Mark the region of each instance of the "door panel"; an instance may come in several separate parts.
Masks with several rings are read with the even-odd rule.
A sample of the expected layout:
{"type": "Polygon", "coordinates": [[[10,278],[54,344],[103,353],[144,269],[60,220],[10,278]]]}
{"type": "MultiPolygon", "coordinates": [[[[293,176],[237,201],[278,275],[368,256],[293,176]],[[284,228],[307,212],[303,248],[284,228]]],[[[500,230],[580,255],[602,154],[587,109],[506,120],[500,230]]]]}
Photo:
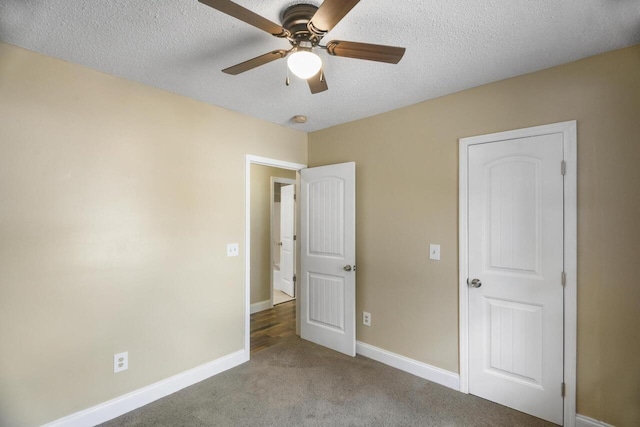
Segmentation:
{"type": "Polygon", "coordinates": [[[489,333],[488,342],[490,343],[488,368],[495,374],[503,375],[513,380],[541,385],[542,375],[542,307],[535,305],[486,298],[489,327],[489,333]]]}
{"type": "Polygon", "coordinates": [[[542,210],[538,209],[541,202],[541,160],[517,156],[513,156],[501,159],[486,166],[488,171],[489,207],[488,217],[490,234],[487,241],[489,246],[489,269],[520,273],[526,272],[533,273],[538,271],[541,260],[541,234],[537,232],[540,228],[540,215],[542,210]]]}
{"type": "Polygon", "coordinates": [[[355,162],[301,170],[301,219],[302,239],[301,262],[302,266],[301,289],[301,337],[306,339],[355,357],[355,162]]]}
{"type": "Polygon", "coordinates": [[[563,178],[560,165],[563,158],[563,135],[559,133],[473,145],[468,148],[468,172],[469,278],[481,280],[481,286],[469,289],[469,391],[474,394],[553,422],[561,424],[563,419],[563,400],[560,392],[563,379],[563,288],[561,282],[563,267],[563,178]]]}
{"type": "Polygon", "coordinates": [[[309,273],[309,306],[308,321],[314,325],[332,328],[340,332],[344,333],[344,327],[345,323],[344,314],[344,305],[345,283],[345,278],[309,273]]]}
{"type": "Polygon", "coordinates": [[[345,213],[344,208],[345,188],[345,179],[329,177],[308,184],[309,238],[308,242],[309,254],[316,256],[326,256],[344,258],[344,233],[345,213]]]}
{"type": "Polygon", "coordinates": [[[281,211],[280,222],[280,259],[281,281],[280,289],[285,293],[292,297],[294,296],[294,283],[293,279],[294,269],[294,255],[295,251],[294,230],[295,203],[294,199],[295,189],[295,185],[287,185],[281,187],[281,203],[280,207],[281,211]]]}

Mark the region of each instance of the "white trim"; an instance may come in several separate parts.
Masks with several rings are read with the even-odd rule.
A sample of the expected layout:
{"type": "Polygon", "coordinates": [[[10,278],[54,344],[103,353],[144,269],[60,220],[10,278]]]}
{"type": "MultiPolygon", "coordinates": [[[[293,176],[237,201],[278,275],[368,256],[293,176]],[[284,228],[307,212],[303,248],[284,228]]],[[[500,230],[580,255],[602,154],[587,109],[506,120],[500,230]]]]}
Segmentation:
{"type": "Polygon", "coordinates": [[[592,418],[578,414],[576,416],[576,422],[575,426],[578,427],[613,427],[613,426],[604,422],[596,420],[592,418]]]}
{"type": "Polygon", "coordinates": [[[565,289],[564,330],[564,379],[566,386],[564,404],[564,426],[572,427],[576,426],[576,359],[577,349],[576,345],[577,335],[577,121],[569,121],[553,124],[459,139],[459,146],[459,331],[460,391],[468,394],[468,288],[467,284],[468,250],[467,242],[468,230],[467,216],[468,212],[467,197],[468,186],[467,167],[467,150],[470,145],[563,132],[564,150],[564,159],[567,165],[564,181],[564,198],[565,202],[564,223],[564,267],[567,278],[565,289]]]}
{"type": "Polygon", "coordinates": [[[257,164],[279,168],[291,170],[296,170],[296,171],[307,168],[306,164],[297,163],[264,157],[251,155],[246,155],[246,163],[257,164]]]}
{"type": "Polygon", "coordinates": [[[110,420],[162,398],[241,364],[249,360],[249,353],[243,349],[235,352],[150,385],[89,408],[64,417],[46,424],[41,427],[82,427],[93,426],[110,420]]]}
{"type": "Polygon", "coordinates": [[[576,422],[577,351],[577,168],[577,121],[565,122],[564,135],[564,154],[566,165],[566,170],[564,180],[564,228],[564,267],[566,275],[564,323],[564,350],[565,354],[564,365],[565,389],[564,412],[564,427],[574,427],[576,422]]]}
{"type": "Polygon", "coordinates": [[[468,146],[460,140],[459,157],[459,245],[459,363],[460,391],[464,393],[469,393],[468,378],[468,290],[466,280],[468,277],[468,242],[467,238],[468,234],[468,209],[467,202],[468,182],[467,169],[468,165],[467,150],[468,146]]]}
{"type": "Polygon", "coordinates": [[[250,351],[250,316],[251,312],[250,293],[250,242],[251,238],[250,233],[250,223],[251,219],[250,210],[250,174],[251,164],[257,164],[298,171],[307,167],[305,164],[302,164],[246,154],[245,159],[245,272],[244,276],[245,294],[245,316],[244,339],[244,348],[248,355],[250,351]]]}
{"type": "Polygon", "coordinates": [[[251,304],[250,309],[250,314],[253,314],[262,311],[266,310],[273,307],[271,298],[267,300],[265,300],[255,303],[251,304]]]}
{"type": "Polygon", "coordinates": [[[455,373],[441,369],[385,350],[356,340],[356,353],[363,356],[377,361],[400,370],[450,388],[455,390],[459,390],[459,375],[455,373]]]}

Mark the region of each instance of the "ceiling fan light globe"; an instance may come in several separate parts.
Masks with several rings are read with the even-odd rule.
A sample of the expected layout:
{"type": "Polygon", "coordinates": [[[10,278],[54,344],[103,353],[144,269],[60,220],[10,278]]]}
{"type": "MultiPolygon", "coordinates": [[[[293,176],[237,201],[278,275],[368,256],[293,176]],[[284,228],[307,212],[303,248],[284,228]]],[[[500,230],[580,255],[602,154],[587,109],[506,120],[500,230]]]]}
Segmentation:
{"type": "Polygon", "coordinates": [[[318,73],[322,66],[322,62],[319,56],[314,53],[307,51],[298,51],[290,55],[287,60],[287,64],[289,69],[293,74],[302,79],[308,79],[318,73]]]}

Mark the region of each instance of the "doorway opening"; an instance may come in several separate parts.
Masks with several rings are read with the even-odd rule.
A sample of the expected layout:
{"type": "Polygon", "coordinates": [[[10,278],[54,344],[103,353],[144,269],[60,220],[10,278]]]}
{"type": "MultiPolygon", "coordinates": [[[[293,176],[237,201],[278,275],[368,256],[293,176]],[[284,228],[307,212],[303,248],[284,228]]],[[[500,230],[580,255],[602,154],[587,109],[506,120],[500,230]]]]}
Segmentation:
{"type": "MultiPolygon", "coordinates": [[[[293,244],[295,235],[300,234],[294,229],[299,227],[299,222],[294,219],[299,217],[299,210],[296,206],[292,213],[290,210],[287,219],[295,225],[286,238],[291,239],[285,248],[285,259],[280,252],[280,241],[284,247],[287,240],[281,239],[280,230],[276,241],[273,226],[274,218],[275,183],[279,183],[280,197],[280,205],[282,205],[282,189],[291,197],[299,183],[299,172],[307,165],[269,158],[247,155],[245,161],[245,283],[245,333],[244,346],[248,359],[252,348],[252,336],[261,335],[263,340],[282,333],[276,331],[272,334],[268,333],[269,328],[291,328],[291,316],[294,316],[295,334],[299,334],[298,320],[299,314],[299,302],[296,298],[274,308],[273,290],[286,286],[286,295],[297,296],[299,292],[298,285],[293,279],[297,269],[299,248],[293,244]],[[274,287],[274,277],[277,270],[279,275],[274,287]],[[283,280],[283,272],[286,268],[288,277],[283,280]],[[278,308],[287,313],[276,314],[278,308]],[[276,257],[275,246],[279,249],[276,257]]],[[[268,345],[263,342],[261,346],[268,345]]]]}
{"type": "MultiPolygon", "coordinates": [[[[271,216],[270,226],[271,230],[270,251],[271,267],[271,307],[280,304],[296,299],[294,275],[296,271],[294,263],[295,259],[296,236],[295,231],[295,204],[296,200],[295,179],[271,176],[271,204],[270,208],[271,216]]],[[[279,171],[279,175],[288,175],[294,171],[270,168],[279,171]]],[[[266,166],[254,165],[253,168],[263,168],[266,166]]]]}

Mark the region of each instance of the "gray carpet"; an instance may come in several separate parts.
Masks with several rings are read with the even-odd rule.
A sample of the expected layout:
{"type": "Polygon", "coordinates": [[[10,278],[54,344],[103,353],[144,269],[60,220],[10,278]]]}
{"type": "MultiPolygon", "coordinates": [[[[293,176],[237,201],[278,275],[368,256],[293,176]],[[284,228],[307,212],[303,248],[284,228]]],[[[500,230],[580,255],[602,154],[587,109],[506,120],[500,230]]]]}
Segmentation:
{"type": "Polygon", "coordinates": [[[463,394],[360,356],[351,358],[295,337],[252,355],[251,361],[104,424],[103,427],[142,426],[174,427],[199,426],[548,426],[552,424],[474,396],[463,394]]]}

